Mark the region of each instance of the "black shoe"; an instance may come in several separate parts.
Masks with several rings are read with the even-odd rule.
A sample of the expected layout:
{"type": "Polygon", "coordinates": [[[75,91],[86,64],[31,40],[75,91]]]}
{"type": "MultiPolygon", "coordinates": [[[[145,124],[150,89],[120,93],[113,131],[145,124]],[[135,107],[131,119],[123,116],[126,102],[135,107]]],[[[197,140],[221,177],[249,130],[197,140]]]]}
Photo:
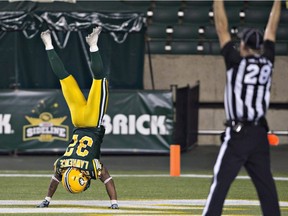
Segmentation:
{"type": "Polygon", "coordinates": [[[118,204],[112,204],[110,207],[110,209],[119,209],[118,204]]]}
{"type": "Polygon", "coordinates": [[[50,202],[46,200],[42,200],[44,201],[36,207],[41,208],[45,208],[49,206],[50,202]]]}

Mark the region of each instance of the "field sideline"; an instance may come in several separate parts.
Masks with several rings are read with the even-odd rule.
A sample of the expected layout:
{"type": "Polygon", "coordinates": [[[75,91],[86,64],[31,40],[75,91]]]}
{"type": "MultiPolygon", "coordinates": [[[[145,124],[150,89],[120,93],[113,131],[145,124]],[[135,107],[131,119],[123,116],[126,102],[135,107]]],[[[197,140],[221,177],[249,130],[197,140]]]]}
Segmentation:
{"type": "MultiPolygon", "coordinates": [[[[151,172],[122,173],[116,172],[113,176],[117,188],[120,210],[112,210],[108,208],[109,204],[106,192],[102,184],[98,181],[92,184],[90,189],[81,194],[73,195],[68,193],[60,186],[51,203],[49,208],[41,209],[36,208],[36,205],[40,203],[45,196],[50,179],[52,173],[45,171],[36,172],[26,171],[5,171],[0,174],[0,184],[5,186],[0,195],[0,215],[47,215],[51,216],[62,215],[111,215],[171,215],[201,215],[210,184],[212,176],[207,173],[183,174],[179,177],[171,177],[167,174],[151,172]]],[[[225,204],[223,215],[229,215],[234,216],[239,215],[252,216],[261,215],[261,211],[255,189],[248,176],[240,174],[232,185],[225,204]]],[[[284,175],[279,175],[275,176],[280,202],[282,216],[288,215],[288,201],[287,184],[288,178],[285,172],[284,175]]]]}
{"type": "MultiPolygon", "coordinates": [[[[135,177],[141,178],[148,177],[146,178],[161,177],[170,177],[170,175],[168,174],[115,174],[114,177],[135,177]]],[[[0,177],[28,177],[26,178],[32,177],[30,178],[39,177],[51,177],[51,174],[22,174],[8,173],[6,174],[0,174],[0,177]]],[[[211,179],[212,177],[212,175],[196,174],[182,174],[178,177],[187,178],[206,178],[211,179]]],[[[288,181],[288,177],[275,177],[273,178],[277,181],[288,181]]],[[[236,179],[240,179],[247,180],[251,178],[248,176],[240,176],[242,175],[238,176],[237,175],[236,179]]]]}

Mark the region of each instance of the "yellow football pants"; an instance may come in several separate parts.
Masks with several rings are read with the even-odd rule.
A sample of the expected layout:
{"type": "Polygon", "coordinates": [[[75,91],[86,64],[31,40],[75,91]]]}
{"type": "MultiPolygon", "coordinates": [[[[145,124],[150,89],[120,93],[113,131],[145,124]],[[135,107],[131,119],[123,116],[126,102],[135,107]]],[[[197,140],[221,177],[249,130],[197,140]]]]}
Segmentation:
{"type": "Polygon", "coordinates": [[[106,78],[100,79],[93,79],[93,81],[87,100],[84,96],[78,85],[78,84],[72,75],[71,75],[61,80],[60,81],[63,94],[69,108],[73,125],[76,127],[97,127],[101,125],[104,114],[105,114],[108,102],[108,82],[106,78]]]}

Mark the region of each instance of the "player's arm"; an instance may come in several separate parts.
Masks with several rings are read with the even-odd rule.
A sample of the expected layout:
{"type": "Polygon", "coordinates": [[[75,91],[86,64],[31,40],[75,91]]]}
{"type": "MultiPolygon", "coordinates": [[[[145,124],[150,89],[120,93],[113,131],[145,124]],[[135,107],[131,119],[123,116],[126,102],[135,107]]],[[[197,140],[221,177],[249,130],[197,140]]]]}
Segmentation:
{"type": "Polygon", "coordinates": [[[269,18],[265,31],[264,36],[264,40],[269,40],[275,42],[276,38],[276,34],[279,21],[280,17],[281,9],[281,1],[279,0],[274,0],[274,1],[269,18]]]}
{"type": "Polygon", "coordinates": [[[214,0],[213,8],[214,10],[214,21],[221,48],[223,48],[225,44],[231,40],[231,37],[228,28],[228,22],[223,0],[214,0]]]}
{"type": "Polygon", "coordinates": [[[101,174],[101,176],[100,180],[105,184],[106,190],[111,202],[111,208],[114,209],[118,209],[117,195],[115,186],[114,182],[107,169],[104,165],[101,174]]]}
{"type": "Polygon", "coordinates": [[[58,185],[61,181],[62,176],[57,173],[56,173],[52,176],[48,190],[47,197],[53,198],[52,197],[56,191],[58,186],[58,185]]]}
{"type": "Polygon", "coordinates": [[[51,179],[47,194],[43,201],[36,207],[41,208],[43,208],[48,207],[53,196],[56,191],[58,186],[61,181],[62,176],[60,175],[56,172],[55,172],[51,179]]]}

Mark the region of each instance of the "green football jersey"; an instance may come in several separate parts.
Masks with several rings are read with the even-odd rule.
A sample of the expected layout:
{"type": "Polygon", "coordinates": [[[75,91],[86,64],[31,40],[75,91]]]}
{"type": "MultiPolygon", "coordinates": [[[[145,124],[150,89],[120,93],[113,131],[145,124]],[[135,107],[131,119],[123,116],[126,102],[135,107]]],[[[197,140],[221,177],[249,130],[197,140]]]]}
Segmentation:
{"type": "Polygon", "coordinates": [[[88,178],[97,179],[102,171],[102,165],[99,160],[101,152],[100,151],[101,145],[105,131],[104,127],[102,126],[98,128],[78,128],[74,129],[72,139],[63,156],[57,159],[54,164],[54,168],[57,173],[61,175],[68,167],[74,167],[80,169],[82,173],[86,175],[88,178]]]}

